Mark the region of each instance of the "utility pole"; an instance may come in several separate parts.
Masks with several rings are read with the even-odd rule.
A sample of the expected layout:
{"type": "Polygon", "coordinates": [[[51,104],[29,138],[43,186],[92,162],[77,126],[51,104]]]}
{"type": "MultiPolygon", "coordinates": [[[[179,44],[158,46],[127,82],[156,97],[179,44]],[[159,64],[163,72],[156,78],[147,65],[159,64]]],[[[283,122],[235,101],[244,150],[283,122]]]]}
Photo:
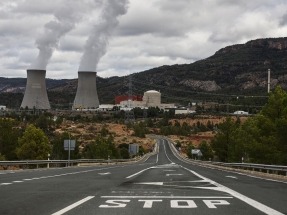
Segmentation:
{"type": "Polygon", "coordinates": [[[271,72],[269,68],[268,70],[268,79],[267,86],[268,84],[267,89],[269,95],[270,92],[270,74],[271,72]]]}
{"type": "Polygon", "coordinates": [[[133,98],[132,83],[132,75],[129,76],[129,80],[128,87],[129,85],[128,96],[128,107],[126,112],[125,113],[125,118],[126,118],[125,122],[128,123],[133,123],[135,120],[134,112],[132,102],[133,102],[133,98]]]}

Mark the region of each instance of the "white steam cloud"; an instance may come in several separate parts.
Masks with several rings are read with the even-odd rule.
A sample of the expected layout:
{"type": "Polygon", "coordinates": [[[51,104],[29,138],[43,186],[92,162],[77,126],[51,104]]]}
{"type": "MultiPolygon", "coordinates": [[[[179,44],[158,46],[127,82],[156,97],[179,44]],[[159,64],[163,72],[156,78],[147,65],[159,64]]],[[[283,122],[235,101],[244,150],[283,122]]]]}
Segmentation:
{"type": "Polygon", "coordinates": [[[48,63],[54,51],[58,46],[60,38],[70,31],[74,28],[77,22],[81,21],[82,16],[83,16],[85,11],[89,9],[90,4],[86,4],[81,1],[67,0],[62,2],[62,3],[55,11],[54,16],[54,20],[51,21],[45,24],[44,28],[44,32],[36,38],[36,43],[38,50],[39,48],[39,53],[35,61],[31,66],[31,69],[46,69],[48,63]]]}
{"type": "Polygon", "coordinates": [[[124,15],[127,11],[128,0],[107,0],[103,2],[103,8],[100,16],[101,20],[100,20],[99,24],[95,25],[87,41],[86,42],[84,52],[80,62],[79,71],[96,71],[97,65],[101,57],[106,53],[106,49],[108,42],[108,40],[112,33],[114,29],[119,23],[118,18],[120,15],[124,15]]]}

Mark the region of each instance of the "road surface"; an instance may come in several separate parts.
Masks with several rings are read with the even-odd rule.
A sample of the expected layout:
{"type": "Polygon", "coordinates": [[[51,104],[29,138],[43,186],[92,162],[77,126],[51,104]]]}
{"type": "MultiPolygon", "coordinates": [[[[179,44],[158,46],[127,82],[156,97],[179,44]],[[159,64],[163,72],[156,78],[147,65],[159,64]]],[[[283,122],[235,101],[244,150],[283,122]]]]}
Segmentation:
{"type": "Polygon", "coordinates": [[[180,158],[167,140],[163,139],[158,139],[157,149],[155,153],[139,162],[131,164],[107,165],[88,167],[73,167],[65,168],[10,171],[0,171],[0,215],[12,214],[59,215],[63,214],[72,215],[96,215],[100,214],[109,215],[115,214],[120,215],[163,214],[167,215],[182,214],[220,214],[224,215],[237,214],[269,214],[276,215],[287,214],[287,184],[283,182],[273,181],[215,169],[198,166],[187,162],[180,158]]]}

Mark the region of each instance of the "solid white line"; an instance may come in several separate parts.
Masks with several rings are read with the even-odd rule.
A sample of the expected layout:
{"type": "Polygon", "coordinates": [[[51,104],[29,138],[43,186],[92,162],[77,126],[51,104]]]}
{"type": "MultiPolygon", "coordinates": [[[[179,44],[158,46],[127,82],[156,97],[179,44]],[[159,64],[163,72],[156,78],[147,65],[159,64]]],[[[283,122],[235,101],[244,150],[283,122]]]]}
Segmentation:
{"type": "Polygon", "coordinates": [[[239,193],[229,188],[224,186],[205,177],[189,169],[182,166],[182,168],[183,168],[189,171],[199,177],[210,182],[212,184],[218,187],[201,187],[201,189],[207,189],[221,191],[229,194],[237,198],[251,206],[268,215],[284,215],[284,214],[269,207],[265,205],[239,193]]]}
{"type": "Polygon", "coordinates": [[[95,197],[96,196],[89,196],[85,198],[77,202],[76,202],[73,204],[69,206],[68,206],[65,208],[57,212],[52,214],[53,215],[61,215],[69,211],[78,206],[95,197]]]}
{"type": "Polygon", "coordinates": [[[157,158],[156,163],[158,163],[158,158],[159,160],[158,156],[159,158],[159,154],[157,154],[157,158]]]}
{"type": "Polygon", "coordinates": [[[150,169],[155,167],[151,167],[144,169],[134,174],[127,177],[126,178],[128,179],[133,177],[149,169],[150,169]]]}
{"type": "Polygon", "coordinates": [[[145,198],[156,199],[160,198],[158,199],[231,199],[234,197],[230,196],[101,196],[101,198],[107,198],[124,199],[136,199],[141,198],[139,199],[145,198]]]}
{"type": "Polygon", "coordinates": [[[173,163],[168,156],[166,150],[165,144],[163,142],[164,147],[164,151],[166,156],[171,163],[173,163]]]}

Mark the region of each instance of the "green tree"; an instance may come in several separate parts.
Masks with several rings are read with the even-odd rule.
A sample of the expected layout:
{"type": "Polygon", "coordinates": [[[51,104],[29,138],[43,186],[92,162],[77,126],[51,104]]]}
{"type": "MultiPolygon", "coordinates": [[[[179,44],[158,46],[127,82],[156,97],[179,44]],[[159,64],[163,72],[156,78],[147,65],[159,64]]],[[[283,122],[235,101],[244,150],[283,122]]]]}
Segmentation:
{"type": "Polygon", "coordinates": [[[120,157],[118,151],[115,146],[114,141],[112,136],[106,137],[104,137],[100,135],[98,135],[95,140],[95,141],[85,146],[83,153],[83,154],[85,158],[94,159],[106,159],[111,158],[111,159],[120,157]]]}
{"type": "Polygon", "coordinates": [[[233,135],[236,130],[238,126],[230,117],[227,117],[224,122],[218,125],[218,131],[211,143],[212,148],[219,159],[220,161],[225,162],[229,161],[230,160],[229,156],[230,154],[230,150],[233,146],[235,144],[234,141],[233,135]]]}
{"type": "Polygon", "coordinates": [[[5,156],[0,153],[0,161],[5,161],[6,160],[5,156]]]}
{"type": "Polygon", "coordinates": [[[242,158],[247,162],[270,164],[280,164],[282,165],[287,164],[287,141],[286,143],[287,135],[287,93],[280,87],[276,87],[274,91],[270,93],[268,101],[260,113],[253,117],[248,119],[246,122],[241,125],[239,119],[235,123],[230,121],[230,119],[219,125],[219,130],[212,142],[212,147],[219,159],[219,160],[227,162],[240,162],[242,158]]]}
{"type": "Polygon", "coordinates": [[[201,149],[202,155],[202,159],[205,160],[209,160],[213,158],[213,152],[211,147],[210,144],[205,141],[202,141],[199,146],[200,151],[201,149]]]}
{"type": "Polygon", "coordinates": [[[128,159],[130,158],[129,151],[129,144],[123,143],[118,146],[120,154],[120,157],[123,159],[128,159]]]}
{"type": "Polygon", "coordinates": [[[275,120],[284,117],[286,117],[287,111],[287,93],[279,86],[277,86],[272,93],[271,92],[268,98],[268,102],[263,108],[261,114],[267,117],[268,118],[275,120]]]}
{"type": "Polygon", "coordinates": [[[148,129],[146,128],[144,123],[142,122],[141,122],[137,124],[134,124],[133,128],[134,132],[134,135],[138,137],[144,138],[146,133],[148,132],[148,129]]]}
{"type": "MultiPolygon", "coordinates": [[[[68,159],[68,150],[64,150],[64,140],[72,139],[75,140],[75,138],[67,133],[66,132],[62,134],[57,134],[52,138],[51,139],[52,151],[51,155],[51,159],[56,159],[63,160],[68,159]]],[[[78,141],[76,141],[76,143],[75,150],[71,150],[70,153],[70,158],[73,159],[79,159],[81,156],[79,152],[79,145],[80,145],[78,141]]]]}
{"type": "Polygon", "coordinates": [[[20,136],[21,130],[15,128],[18,124],[15,120],[9,119],[4,119],[0,118],[0,154],[5,157],[6,160],[13,160],[17,159],[17,154],[16,156],[15,150],[17,146],[18,137],[20,136]]]}
{"type": "Polygon", "coordinates": [[[191,150],[192,152],[192,149],[195,149],[194,145],[191,143],[190,143],[187,145],[187,149],[186,147],[187,152],[186,152],[188,157],[191,158],[193,158],[191,150]]]}
{"type": "Polygon", "coordinates": [[[23,135],[18,141],[18,146],[16,150],[16,153],[19,159],[23,159],[23,160],[27,159],[36,160],[45,160],[51,152],[51,146],[47,137],[43,131],[41,129],[37,128],[33,125],[29,125],[26,129],[23,135]]]}

